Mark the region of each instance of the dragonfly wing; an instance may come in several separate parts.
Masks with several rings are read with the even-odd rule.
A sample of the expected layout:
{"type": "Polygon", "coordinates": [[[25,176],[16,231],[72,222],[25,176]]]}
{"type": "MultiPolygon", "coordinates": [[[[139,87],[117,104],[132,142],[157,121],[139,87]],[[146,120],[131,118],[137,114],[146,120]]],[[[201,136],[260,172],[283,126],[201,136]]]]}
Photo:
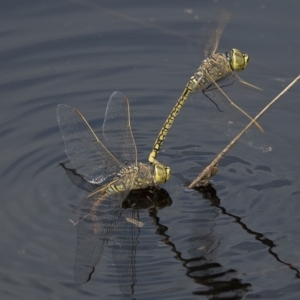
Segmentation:
{"type": "MultiPolygon", "coordinates": [[[[221,88],[232,84],[234,82],[229,80],[233,80],[233,76],[227,76],[227,77],[212,83],[208,88],[203,91],[205,96],[213,103],[220,112],[226,113],[226,117],[225,115],[223,116],[227,118],[231,125],[239,130],[243,129],[249,122],[254,119],[246,112],[232,101],[225,93],[221,88]]],[[[254,124],[259,131],[263,132],[262,127],[256,122],[254,124]]]]}
{"type": "Polygon", "coordinates": [[[229,75],[225,73],[226,75],[221,78],[215,82],[214,83],[212,78],[211,76],[211,80],[208,80],[209,82],[208,86],[203,90],[204,94],[210,95],[212,95],[208,97],[216,97],[216,94],[214,93],[220,93],[219,88],[221,89],[225,88],[234,84],[236,80],[235,77],[235,75],[232,71],[229,75]]]}
{"type": "MultiPolygon", "coordinates": [[[[243,109],[238,106],[224,94],[213,84],[207,89],[203,90],[204,96],[200,100],[196,101],[197,105],[201,107],[200,110],[205,122],[215,129],[225,134],[231,138],[234,138],[245,126],[249,124],[252,119],[243,109]]],[[[247,132],[241,140],[242,141],[249,146],[259,149],[264,150],[267,146],[262,128],[257,121],[247,132]]],[[[232,81],[232,77],[230,77],[222,81],[217,83],[222,87],[229,85],[232,81]]]]}
{"type": "Polygon", "coordinates": [[[60,164],[65,170],[67,175],[72,183],[78,187],[88,192],[94,191],[96,187],[97,189],[97,185],[91,183],[85,180],[82,176],[83,175],[77,174],[77,173],[75,169],[71,169],[66,167],[65,164],[61,163],[60,164]]]}
{"type": "Polygon", "coordinates": [[[209,37],[204,49],[204,53],[205,57],[207,57],[215,53],[217,50],[222,34],[228,23],[230,19],[230,12],[224,9],[223,9],[221,13],[221,15],[217,28],[211,32],[210,33],[210,37],[209,37]]]}
{"type": "Polygon", "coordinates": [[[136,251],[140,229],[139,229],[142,223],[138,220],[138,210],[129,208],[123,210],[115,229],[114,243],[113,248],[113,255],[118,277],[118,281],[121,292],[128,297],[134,293],[134,286],[136,282],[136,274],[135,263],[136,251]]]}
{"type": "Polygon", "coordinates": [[[79,111],[67,105],[60,104],[57,108],[57,116],[58,122],[65,145],[66,152],[70,160],[78,173],[82,175],[86,180],[92,183],[100,183],[113,173],[118,173],[123,166],[107,149],[97,137],[85,119],[79,111]]]}
{"type": "Polygon", "coordinates": [[[107,147],[115,156],[118,160],[124,164],[129,165],[137,162],[137,151],[136,146],[131,128],[130,119],[130,115],[129,102],[125,95],[120,92],[116,91],[111,96],[108,103],[106,111],[105,119],[103,125],[103,133],[107,147]]]}
{"type": "Polygon", "coordinates": [[[115,203],[121,202],[127,196],[128,191],[117,193],[107,196],[101,199],[102,196],[96,197],[90,201],[88,201],[82,211],[80,220],[77,226],[77,245],[74,272],[74,278],[76,283],[81,284],[90,280],[91,276],[94,271],[96,266],[99,262],[106,245],[114,233],[116,224],[118,224],[122,212],[122,208],[115,205],[115,203]]]}

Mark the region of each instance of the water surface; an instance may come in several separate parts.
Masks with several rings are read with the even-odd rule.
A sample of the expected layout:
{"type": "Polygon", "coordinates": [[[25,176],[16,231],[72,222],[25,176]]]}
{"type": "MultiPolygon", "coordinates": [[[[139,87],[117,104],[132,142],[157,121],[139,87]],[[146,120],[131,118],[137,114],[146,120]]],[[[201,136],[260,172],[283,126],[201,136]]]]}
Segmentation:
{"type": "MultiPolygon", "coordinates": [[[[186,83],[201,61],[206,30],[217,23],[222,6],[216,1],[150,1],[29,1],[1,2],[0,40],[1,140],[1,240],[0,255],[1,299],[122,299],[116,268],[109,243],[90,281],[78,286],[74,281],[74,270],[77,229],[68,221],[79,217],[72,214],[72,208],[80,202],[87,192],[74,186],[59,163],[67,161],[55,114],[57,105],[63,103],[78,108],[100,135],[107,101],[114,90],[122,91],[130,100],[132,125],[138,149],[139,161],[145,162],[159,130],[186,83]]],[[[216,131],[204,122],[192,101],[202,101],[196,97],[187,103],[172,128],[159,156],[161,161],[172,167],[173,177],[164,187],[172,198],[172,205],[158,211],[156,220],[145,208],[139,211],[140,219],[144,224],[139,233],[136,255],[136,282],[132,299],[295,299],[300,298],[299,185],[299,97],[300,87],[298,83],[260,121],[265,131],[265,140],[273,150],[267,153],[240,143],[221,162],[218,175],[214,179],[214,191],[189,191],[185,188],[228,142],[228,137],[216,131]]],[[[263,88],[263,92],[258,92],[237,83],[225,90],[231,98],[253,116],[299,74],[300,26],[298,1],[281,2],[267,1],[226,1],[226,8],[233,14],[220,43],[219,51],[228,51],[234,46],[250,54],[250,64],[242,74],[243,79],[263,88]]]]}

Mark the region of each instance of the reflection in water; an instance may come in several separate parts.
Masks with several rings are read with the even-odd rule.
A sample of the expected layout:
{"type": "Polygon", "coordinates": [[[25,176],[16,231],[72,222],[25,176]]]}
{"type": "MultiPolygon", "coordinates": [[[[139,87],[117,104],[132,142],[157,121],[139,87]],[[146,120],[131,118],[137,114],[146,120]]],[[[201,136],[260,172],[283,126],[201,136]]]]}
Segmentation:
{"type": "Polygon", "coordinates": [[[194,189],[198,191],[199,191],[205,199],[207,199],[211,201],[212,205],[218,207],[222,212],[222,214],[224,214],[234,219],[236,223],[240,225],[248,234],[256,236],[255,237],[255,239],[262,243],[264,245],[268,247],[268,252],[280,263],[287,266],[294,271],[295,271],[295,276],[300,279],[300,273],[298,269],[291,264],[286,262],[285,262],[279,258],[278,254],[275,253],[273,249],[277,246],[276,245],[273,241],[268,238],[267,238],[261,233],[251,230],[246,224],[242,222],[240,217],[237,216],[227,212],[225,208],[221,206],[220,205],[220,199],[218,198],[216,190],[210,185],[206,187],[196,188],[194,189]]]}
{"type": "MultiPolygon", "coordinates": [[[[77,246],[75,262],[74,277],[76,283],[81,284],[88,282],[91,278],[96,266],[99,262],[104,249],[110,238],[113,236],[113,256],[118,276],[118,280],[121,292],[125,295],[132,295],[134,292],[134,287],[136,280],[135,258],[140,230],[143,224],[139,220],[139,209],[147,209],[150,211],[161,209],[172,204],[172,201],[168,193],[163,189],[157,187],[154,187],[142,190],[132,190],[119,208],[115,203],[120,203],[116,197],[123,197],[122,193],[117,193],[109,196],[103,200],[98,210],[91,213],[93,205],[93,199],[85,203],[84,207],[81,211],[81,215],[80,220],[77,225],[77,246]]],[[[89,192],[95,189],[95,185],[85,181],[75,170],[66,168],[62,163],[61,165],[66,171],[69,178],[75,185],[89,192]]]]}
{"type": "MultiPolygon", "coordinates": [[[[244,283],[238,276],[238,271],[234,269],[225,267],[214,258],[201,255],[185,258],[167,233],[168,227],[162,224],[157,214],[157,210],[171,205],[172,201],[169,195],[164,189],[154,188],[144,190],[135,190],[130,193],[120,208],[113,207],[109,199],[101,205],[101,211],[97,211],[95,216],[88,215],[88,205],[84,207],[78,227],[78,234],[75,267],[75,282],[84,283],[90,280],[96,266],[109,239],[113,236],[113,256],[116,267],[120,289],[123,295],[133,295],[136,282],[135,256],[140,230],[143,224],[139,220],[139,209],[148,209],[149,215],[157,228],[156,233],[164,238],[160,240],[170,248],[176,260],[181,262],[186,271],[186,276],[201,286],[201,289],[191,292],[195,295],[204,296],[210,299],[242,299],[249,290],[251,283],[244,283]]],[[[299,271],[292,265],[281,260],[274,251],[275,243],[261,234],[250,229],[242,222],[240,217],[229,213],[222,207],[216,191],[211,185],[203,189],[196,189],[201,193],[203,198],[210,200],[211,204],[221,210],[223,214],[229,216],[249,234],[264,245],[268,247],[268,252],[278,261],[296,272],[296,276],[299,277],[299,271]]],[[[74,170],[68,169],[63,165],[71,181],[77,186],[89,192],[95,189],[94,185],[83,180],[74,170]]],[[[214,239],[210,234],[209,238],[214,239]]]]}
{"type": "MultiPolygon", "coordinates": [[[[110,199],[106,199],[101,206],[101,212],[99,209],[94,216],[89,213],[89,206],[87,203],[82,211],[80,223],[77,226],[77,247],[75,263],[75,282],[81,284],[90,280],[96,266],[99,262],[104,249],[109,239],[113,236],[113,256],[118,276],[118,281],[121,292],[125,295],[133,295],[136,282],[135,258],[140,230],[142,226],[138,216],[139,209],[148,209],[149,215],[152,219],[155,226],[157,226],[156,234],[160,235],[164,237],[163,241],[176,254],[175,259],[181,261],[186,270],[186,276],[190,278],[195,282],[204,287],[209,287],[209,290],[193,292],[194,295],[205,295],[209,297],[218,295],[218,299],[241,299],[248,290],[250,283],[243,283],[239,278],[232,278],[238,271],[231,269],[225,269],[220,263],[212,261],[202,256],[187,258],[182,257],[181,253],[171,239],[166,233],[169,228],[161,224],[157,215],[157,210],[171,205],[172,201],[169,195],[164,189],[156,188],[151,189],[131,191],[120,208],[113,207],[110,199]],[[233,297],[228,298],[229,294],[233,297]]],[[[73,170],[67,168],[62,164],[70,180],[77,186],[89,192],[95,189],[95,185],[87,182],[73,170]]],[[[213,188],[203,191],[203,196],[211,200],[214,206],[219,206],[220,200],[216,195],[215,190],[213,188]]]]}
{"type": "MultiPolygon", "coordinates": [[[[184,258],[181,253],[176,247],[175,243],[171,242],[171,237],[166,233],[169,228],[160,223],[160,220],[156,214],[155,210],[149,213],[154,222],[153,223],[158,227],[156,233],[164,237],[161,241],[171,248],[171,251],[175,253],[175,259],[181,262],[186,271],[186,276],[192,279],[196,283],[209,289],[207,289],[193,292],[193,295],[206,296],[210,299],[235,299],[242,299],[251,285],[250,283],[243,283],[239,278],[233,278],[237,273],[237,271],[233,269],[226,269],[219,263],[211,260],[202,255],[189,258],[184,258]]],[[[211,196],[213,205],[218,205],[219,200],[216,194],[212,194],[207,189],[206,193],[211,196]]]]}

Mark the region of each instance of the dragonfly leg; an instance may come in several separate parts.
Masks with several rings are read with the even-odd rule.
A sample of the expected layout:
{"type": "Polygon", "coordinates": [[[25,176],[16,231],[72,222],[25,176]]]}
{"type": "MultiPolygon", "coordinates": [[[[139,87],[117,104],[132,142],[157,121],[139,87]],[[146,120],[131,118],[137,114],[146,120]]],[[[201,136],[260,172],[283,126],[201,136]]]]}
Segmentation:
{"type": "Polygon", "coordinates": [[[235,76],[239,81],[239,82],[248,86],[252,88],[256,89],[260,91],[262,91],[264,90],[252,84],[247,82],[248,81],[244,81],[238,74],[235,74],[235,76]]]}

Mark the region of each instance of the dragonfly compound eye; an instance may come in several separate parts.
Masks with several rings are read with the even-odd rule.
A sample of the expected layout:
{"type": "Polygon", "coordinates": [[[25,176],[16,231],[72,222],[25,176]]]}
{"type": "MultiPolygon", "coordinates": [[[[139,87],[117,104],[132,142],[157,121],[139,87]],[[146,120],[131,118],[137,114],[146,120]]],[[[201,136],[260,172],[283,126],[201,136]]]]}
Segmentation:
{"type": "Polygon", "coordinates": [[[157,184],[161,184],[167,182],[169,180],[171,173],[171,171],[169,167],[165,166],[164,165],[159,163],[155,165],[154,176],[155,180],[157,184]]]}
{"type": "Polygon", "coordinates": [[[247,65],[249,61],[249,56],[246,54],[242,53],[239,49],[233,48],[231,51],[231,58],[230,62],[231,66],[234,71],[241,71],[246,68],[247,65]]]}

